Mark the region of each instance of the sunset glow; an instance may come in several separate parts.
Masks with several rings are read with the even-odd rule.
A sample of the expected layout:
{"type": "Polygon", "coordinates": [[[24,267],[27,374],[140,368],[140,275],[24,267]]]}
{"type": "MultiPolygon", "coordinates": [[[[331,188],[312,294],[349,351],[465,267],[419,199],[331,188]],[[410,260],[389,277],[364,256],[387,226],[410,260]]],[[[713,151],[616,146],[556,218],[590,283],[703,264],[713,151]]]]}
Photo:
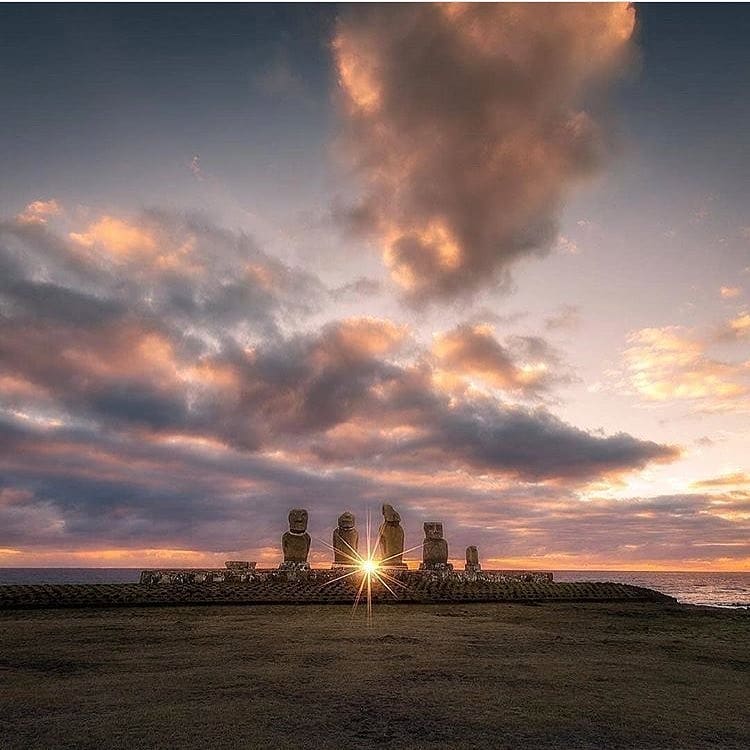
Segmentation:
{"type": "MultiPolygon", "coordinates": [[[[223,9],[175,30],[167,17],[145,10],[46,13],[42,34],[34,12],[9,13],[0,33],[4,121],[0,146],[0,566],[220,566],[229,559],[276,568],[289,508],[309,509],[312,567],[331,566],[330,532],[339,513],[393,502],[401,514],[410,567],[418,567],[423,520],[440,519],[456,566],[468,544],[479,547],[484,568],[679,570],[750,570],[750,232],[747,134],[750,128],[744,40],[709,46],[704,26],[731,37],[730,10],[705,18],[648,4],[536,5],[422,4],[223,9]]],[[[370,550],[355,563],[355,579],[389,584],[387,565],[370,550]]]]}

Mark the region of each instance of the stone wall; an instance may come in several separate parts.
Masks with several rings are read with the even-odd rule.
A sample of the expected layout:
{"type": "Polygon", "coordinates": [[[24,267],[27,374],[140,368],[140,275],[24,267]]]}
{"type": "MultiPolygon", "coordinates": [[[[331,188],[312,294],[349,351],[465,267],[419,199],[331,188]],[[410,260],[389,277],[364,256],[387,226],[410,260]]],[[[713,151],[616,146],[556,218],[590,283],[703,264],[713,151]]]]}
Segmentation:
{"type": "MultiPolygon", "coordinates": [[[[141,571],[140,583],[148,585],[164,584],[257,582],[298,580],[322,585],[342,575],[342,569],[313,569],[291,566],[269,569],[256,569],[252,563],[252,567],[242,568],[192,569],[152,569],[141,571]]],[[[532,583],[552,582],[553,576],[552,572],[534,571],[478,571],[474,572],[447,570],[412,570],[388,569],[388,575],[406,583],[427,580],[433,581],[472,582],[516,582],[520,581],[532,583]]]]}
{"type": "MultiPolygon", "coordinates": [[[[0,586],[0,609],[64,607],[88,607],[247,604],[353,604],[360,580],[355,576],[337,581],[331,581],[331,571],[313,570],[304,574],[287,571],[255,571],[252,580],[192,583],[108,584],[0,586]]],[[[460,573],[444,574],[421,574],[416,571],[402,571],[395,576],[401,585],[392,587],[397,593],[396,598],[379,584],[373,586],[373,601],[380,604],[474,602],[537,602],[554,601],[597,602],[626,601],[675,603],[674,599],[649,589],[611,582],[554,582],[546,578],[523,579],[500,572],[487,572],[469,577],[460,573]]]]}

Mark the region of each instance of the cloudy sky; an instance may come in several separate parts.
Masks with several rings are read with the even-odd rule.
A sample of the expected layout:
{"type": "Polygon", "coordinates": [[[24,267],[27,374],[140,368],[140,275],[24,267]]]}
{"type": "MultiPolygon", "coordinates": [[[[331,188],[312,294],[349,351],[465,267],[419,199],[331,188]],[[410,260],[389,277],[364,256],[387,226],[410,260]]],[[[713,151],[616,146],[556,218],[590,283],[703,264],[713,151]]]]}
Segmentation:
{"type": "Polygon", "coordinates": [[[106,7],[4,6],[0,20],[0,565],[209,565],[234,557],[276,565],[289,507],[309,508],[313,563],[327,564],[326,545],[338,514],[351,509],[360,521],[388,501],[401,511],[408,547],[421,543],[423,520],[443,520],[453,560],[476,543],[485,567],[750,570],[750,114],[746,6],[606,5],[106,7]]]}

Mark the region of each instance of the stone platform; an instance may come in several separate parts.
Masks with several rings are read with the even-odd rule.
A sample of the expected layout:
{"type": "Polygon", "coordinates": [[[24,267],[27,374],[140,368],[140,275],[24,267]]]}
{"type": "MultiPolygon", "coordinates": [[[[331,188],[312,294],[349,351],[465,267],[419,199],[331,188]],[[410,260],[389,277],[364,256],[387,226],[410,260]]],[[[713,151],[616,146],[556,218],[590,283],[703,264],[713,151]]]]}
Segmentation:
{"type": "MultiPolygon", "coordinates": [[[[197,568],[171,568],[142,570],[140,577],[140,584],[211,583],[245,582],[258,584],[297,581],[304,581],[325,586],[353,569],[347,566],[336,566],[329,569],[310,568],[307,564],[284,564],[278,568],[255,569],[255,563],[250,563],[245,567],[207,569],[197,568]]],[[[515,582],[538,583],[548,583],[553,581],[553,573],[544,571],[509,570],[481,571],[455,571],[451,568],[410,570],[405,566],[384,569],[389,576],[404,585],[421,583],[425,581],[449,581],[455,584],[483,582],[506,583],[515,582]]]]}
{"type": "MultiPolygon", "coordinates": [[[[0,609],[68,607],[114,607],[243,604],[353,604],[359,584],[359,574],[334,582],[340,571],[312,569],[308,571],[259,570],[242,572],[245,580],[214,580],[171,582],[164,576],[157,582],[132,584],[24,585],[0,586],[0,609]]],[[[551,574],[526,571],[439,572],[402,570],[391,573],[399,584],[392,584],[396,597],[375,582],[373,586],[373,601],[379,603],[522,602],[568,601],[575,602],[643,601],[673,603],[674,599],[653,590],[623,584],[606,582],[553,582],[551,574]]]]}

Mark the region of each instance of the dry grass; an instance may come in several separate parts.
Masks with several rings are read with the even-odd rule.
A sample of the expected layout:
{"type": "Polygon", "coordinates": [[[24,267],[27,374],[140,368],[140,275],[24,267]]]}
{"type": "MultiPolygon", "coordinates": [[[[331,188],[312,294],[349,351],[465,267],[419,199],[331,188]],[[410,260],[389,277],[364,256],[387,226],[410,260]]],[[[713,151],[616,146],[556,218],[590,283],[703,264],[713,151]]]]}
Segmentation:
{"type": "Polygon", "coordinates": [[[750,748],[747,701],[750,690],[750,618],[747,613],[650,604],[547,604],[534,606],[495,604],[379,606],[373,627],[367,628],[360,617],[352,623],[348,606],[256,606],[0,612],[0,747],[4,750],[38,748],[488,748],[750,748]]]}

